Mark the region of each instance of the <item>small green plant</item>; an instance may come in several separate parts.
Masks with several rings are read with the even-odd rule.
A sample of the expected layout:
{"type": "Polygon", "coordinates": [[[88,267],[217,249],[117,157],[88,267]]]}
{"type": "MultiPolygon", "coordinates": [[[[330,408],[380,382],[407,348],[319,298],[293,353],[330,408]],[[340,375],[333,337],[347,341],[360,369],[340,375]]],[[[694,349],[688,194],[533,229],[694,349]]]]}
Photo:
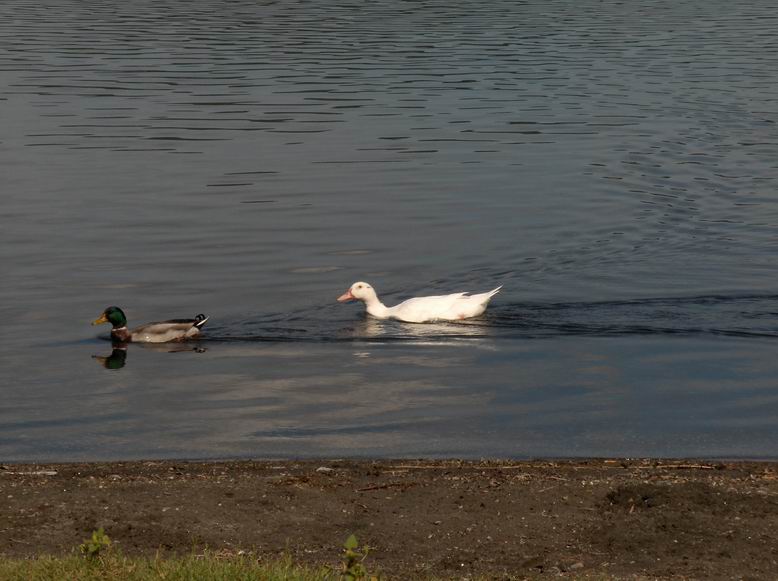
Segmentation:
{"type": "Polygon", "coordinates": [[[379,577],[368,572],[364,562],[369,553],[369,547],[365,545],[360,549],[356,536],[352,534],[348,538],[344,544],[344,551],[341,577],[341,581],[379,581],[379,577]]]}
{"type": "Polygon", "coordinates": [[[82,554],[89,560],[95,560],[107,552],[111,544],[111,540],[105,533],[102,527],[97,530],[92,532],[91,538],[86,539],[79,547],[82,554]]]}

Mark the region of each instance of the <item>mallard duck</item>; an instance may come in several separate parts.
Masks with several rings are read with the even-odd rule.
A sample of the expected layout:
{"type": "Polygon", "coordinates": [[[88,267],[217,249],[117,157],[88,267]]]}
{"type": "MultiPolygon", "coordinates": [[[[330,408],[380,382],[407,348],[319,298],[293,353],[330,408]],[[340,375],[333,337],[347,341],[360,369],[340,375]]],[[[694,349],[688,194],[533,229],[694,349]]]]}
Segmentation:
{"type": "Polygon", "coordinates": [[[114,305],[105,309],[101,316],[92,322],[92,326],[108,322],[112,324],[111,337],[113,341],[128,342],[135,342],[158,343],[184,341],[198,337],[202,326],[207,322],[208,317],[200,313],[193,319],[175,319],[166,321],[149,323],[132,329],[127,329],[127,320],[123,311],[114,305]]]}
{"type": "Polygon", "coordinates": [[[392,318],[407,322],[419,323],[432,321],[449,320],[461,320],[479,316],[484,313],[492,297],[499,292],[502,286],[485,293],[471,295],[465,292],[436,296],[430,296],[411,298],[393,307],[386,307],[378,298],[376,292],[371,285],[365,282],[356,282],[342,295],[336,300],[343,302],[354,300],[359,300],[365,303],[368,314],[380,319],[392,318]]]}

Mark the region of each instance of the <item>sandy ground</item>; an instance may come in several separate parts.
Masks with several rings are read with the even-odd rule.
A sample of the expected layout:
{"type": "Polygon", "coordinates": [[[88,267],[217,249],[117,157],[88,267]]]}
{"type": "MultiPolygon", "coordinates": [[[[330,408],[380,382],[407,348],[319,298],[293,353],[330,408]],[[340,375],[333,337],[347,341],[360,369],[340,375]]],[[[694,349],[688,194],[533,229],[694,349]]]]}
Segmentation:
{"type": "Polygon", "coordinates": [[[337,563],[343,542],[351,532],[373,548],[366,564],[393,579],[417,579],[429,573],[456,580],[479,574],[498,579],[544,576],[710,579],[778,579],[778,463],[730,463],[596,460],[563,462],[356,461],[313,461],[137,462],[48,465],[5,465],[0,468],[0,551],[7,556],[67,553],[95,529],[102,526],[124,553],[187,552],[205,547],[223,552],[253,551],[262,558],[289,552],[301,563],[337,563]]]}

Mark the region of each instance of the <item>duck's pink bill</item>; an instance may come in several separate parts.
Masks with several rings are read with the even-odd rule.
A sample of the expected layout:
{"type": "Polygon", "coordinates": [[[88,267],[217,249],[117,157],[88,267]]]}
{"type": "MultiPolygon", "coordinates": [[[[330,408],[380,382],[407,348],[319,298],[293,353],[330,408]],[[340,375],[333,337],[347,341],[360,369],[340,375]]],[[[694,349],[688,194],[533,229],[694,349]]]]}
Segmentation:
{"type": "Polygon", "coordinates": [[[351,300],[355,300],[355,298],[351,293],[350,288],[348,291],[339,297],[337,299],[338,302],[346,302],[351,300]]]}

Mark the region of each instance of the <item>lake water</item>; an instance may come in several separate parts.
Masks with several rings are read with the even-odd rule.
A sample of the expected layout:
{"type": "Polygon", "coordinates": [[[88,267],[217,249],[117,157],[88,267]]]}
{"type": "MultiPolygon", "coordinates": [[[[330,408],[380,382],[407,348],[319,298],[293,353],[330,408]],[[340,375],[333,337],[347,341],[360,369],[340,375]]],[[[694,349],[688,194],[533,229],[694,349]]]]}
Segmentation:
{"type": "Polygon", "coordinates": [[[778,447],[778,19],[773,1],[462,1],[171,1],[95,2],[6,0],[0,4],[0,205],[2,405],[0,409],[0,459],[7,461],[153,458],[409,456],[503,457],[668,456],[776,458],[778,447]],[[355,280],[369,280],[389,305],[413,295],[504,288],[484,318],[459,324],[413,325],[367,319],[360,307],[334,301],[355,280]],[[131,324],[208,313],[207,337],[196,345],[115,350],[90,322],[112,303],[124,307],[131,324]]]}

